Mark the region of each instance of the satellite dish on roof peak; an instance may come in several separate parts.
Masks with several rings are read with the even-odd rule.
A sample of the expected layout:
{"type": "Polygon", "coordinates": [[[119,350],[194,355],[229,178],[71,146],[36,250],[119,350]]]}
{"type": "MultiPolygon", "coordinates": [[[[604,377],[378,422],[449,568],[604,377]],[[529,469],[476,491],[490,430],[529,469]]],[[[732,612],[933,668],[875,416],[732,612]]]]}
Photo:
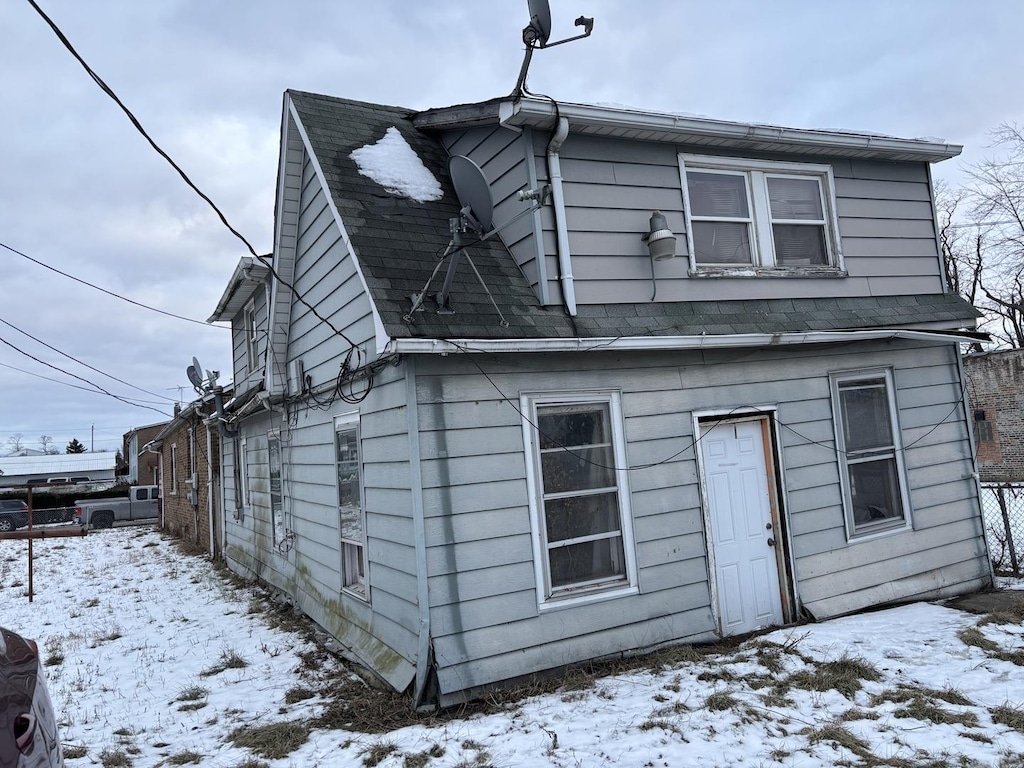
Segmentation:
{"type": "Polygon", "coordinates": [[[523,31],[524,42],[528,45],[535,43],[540,47],[545,47],[550,36],[551,28],[551,18],[548,0],[528,0],[530,16],[530,21],[528,25],[523,31]]]}
{"type": "Polygon", "coordinates": [[[574,21],[575,26],[584,27],[584,33],[552,43],[549,42],[552,24],[548,0],[528,0],[530,19],[522,34],[526,48],[526,52],[517,83],[512,93],[513,97],[521,97],[526,91],[525,82],[532,55],[535,48],[546,48],[587,37],[592,33],[594,22],[593,18],[581,16],[574,21]]]}
{"type": "Polygon", "coordinates": [[[455,154],[448,159],[448,169],[459,201],[462,220],[466,226],[480,236],[491,227],[493,220],[493,202],[489,184],[481,168],[470,158],[455,154]]]}

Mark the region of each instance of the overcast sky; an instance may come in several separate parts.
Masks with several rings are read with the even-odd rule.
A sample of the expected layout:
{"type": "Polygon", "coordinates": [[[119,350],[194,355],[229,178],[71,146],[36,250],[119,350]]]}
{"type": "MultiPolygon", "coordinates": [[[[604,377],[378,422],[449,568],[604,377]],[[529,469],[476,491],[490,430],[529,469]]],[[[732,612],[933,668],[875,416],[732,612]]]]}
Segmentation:
{"type": "MultiPolygon", "coordinates": [[[[937,165],[935,177],[961,183],[964,165],[989,155],[987,131],[1005,121],[1024,121],[1024,102],[1018,82],[1024,67],[1024,4],[1016,0],[746,0],[552,0],[553,41],[577,33],[572,21],[580,14],[596,18],[592,38],[536,53],[528,82],[531,91],[567,101],[608,103],[797,127],[855,129],[907,137],[935,137],[966,146],[962,158],[937,165]]],[[[522,61],[527,0],[332,0],[38,0],[39,4],[148,130],[261,254],[270,252],[282,92],[290,88],[413,108],[436,107],[506,95],[512,90],[522,61]]],[[[244,247],[150,147],[69,53],[26,0],[0,2],[2,119],[0,150],[0,242],[40,262],[143,304],[202,321],[211,314],[244,247]]],[[[51,435],[62,449],[73,437],[98,450],[116,450],[126,429],[165,420],[175,398],[195,398],[184,372],[194,355],[230,380],[229,330],[169,318],[110,297],[0,247],[0,454],[14,432],[36,449],[41,435],[51,435]],[[152,410],[67,386],[94,387],[44,365],[50,363],[122,397],[141,400],[152,410]],[[25,333],[103,372],[89,370],[28,337],[25,333]]]]}

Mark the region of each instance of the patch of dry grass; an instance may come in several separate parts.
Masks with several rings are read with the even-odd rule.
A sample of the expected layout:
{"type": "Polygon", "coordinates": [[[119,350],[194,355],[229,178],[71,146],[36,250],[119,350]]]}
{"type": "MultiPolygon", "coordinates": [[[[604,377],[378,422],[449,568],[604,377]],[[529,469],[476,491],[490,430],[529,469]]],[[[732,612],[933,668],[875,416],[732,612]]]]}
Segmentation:
{"type": "Polygon", "coordinates": [[[1024,707],[1016,706],[1006,704],[988,709],[993,721],[993,722],[1003,725],[1018,731],[1024,732],[1024,707]]]}
{"type": "Polygon", "coordinates": [[[311,727],[309,723],[297,721],[284,721],[260,726],[243,726],[232,731],[227,739],[237,747],[248,749],[263,757],[270,759],[283,759],[300,747],[307,740],[311,727]]]}

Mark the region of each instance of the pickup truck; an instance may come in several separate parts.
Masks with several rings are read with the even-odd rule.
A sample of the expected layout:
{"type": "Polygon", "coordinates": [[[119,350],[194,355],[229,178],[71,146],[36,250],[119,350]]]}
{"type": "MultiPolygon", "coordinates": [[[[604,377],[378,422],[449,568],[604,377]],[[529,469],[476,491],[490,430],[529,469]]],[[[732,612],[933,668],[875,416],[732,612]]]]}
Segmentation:
{"type": "Polygon", "coordinates": [[[129,521],[156,520],[160,515],[159,500],[159,487],[155,485],[148,486],[132,486],[127,498],[123,497],[103,499],[92,499],[75,502],[75,517],[80,526],[95,528],[110,528],[115,521],[129,521]]]}

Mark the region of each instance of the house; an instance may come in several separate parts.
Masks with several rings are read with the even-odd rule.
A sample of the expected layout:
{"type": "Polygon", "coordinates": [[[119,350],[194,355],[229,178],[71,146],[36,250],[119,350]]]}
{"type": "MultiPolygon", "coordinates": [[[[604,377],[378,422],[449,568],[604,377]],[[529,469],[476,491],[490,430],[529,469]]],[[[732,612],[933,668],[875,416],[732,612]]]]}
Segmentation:
{"type": "Polygon", "coordinates": [[[90,483],[90,488],[99,489],[105,484],[113,484],[115,477],[116,454],[111,452],[98,452],[96,453],[31,455],[0,457],[0,487],[32,485],[58,485],[90,483]]]}
{"type": "Polygon", "coordinates": [[[134,428],[124,434],[123,439],[123,449],[125,478],[129,485],[159,485],[159,455],[142,449],[155,438],[170,422],[165,421],[134,428]]]}
{"type": "Polygon", "coordinates": [[[967,389],[971,405],[980,479],[987,483],[1024,483],[1024,351],[1018,348],[968,354],[964,359],[967,389]]]}
{"type": "Polygon", "coordinates": [[[224,558],[231,569],[274,586],[341,642],[352,656],[419,705],[456,703],[501,683],[587,660],[636,653],[670,643],[707,641],[805,617],[821,619],[879,604],[959,594],[991,584],[957,344],[974,338],[975,310],[946,289],[937,248],[930,165],[958,155],[958,145],[840,132],[799,130],[519,97],[417,112],[289,90],[284,96],[273,257],[241,259],[210,320],[232,322],[235,395],[226,408],[224,558]],[[499,234],[483,239],[472,232],[487,216],[490,197],[499,234]],[[459,202],[447,166],[449,155],[462,175],[459,202]]]}
{"type": "Polygon", "coordinates": [[[182,407],[175,405],[173,418],[145,445],[143,454],[157,457],[156,474],[160,487],[161,528],[201,549],[214,557],[219,555],[221,538],[218,529],[222,524],[222,492],[220,470],[220,428],[214,394],[207,392],[202,397],[182,407]]]}

